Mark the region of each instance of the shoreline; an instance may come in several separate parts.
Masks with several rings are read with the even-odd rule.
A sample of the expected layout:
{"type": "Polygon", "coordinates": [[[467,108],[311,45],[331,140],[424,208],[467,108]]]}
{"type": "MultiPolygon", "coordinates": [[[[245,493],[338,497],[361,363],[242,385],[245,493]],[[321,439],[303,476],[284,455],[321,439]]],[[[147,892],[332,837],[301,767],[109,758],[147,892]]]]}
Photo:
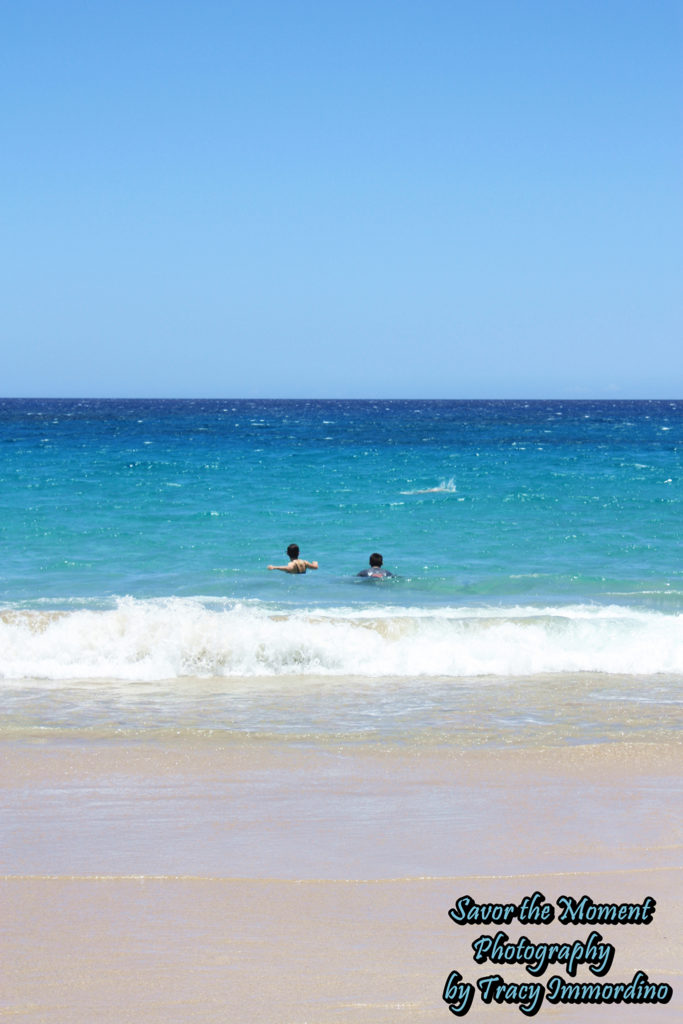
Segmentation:
{"type": "Polygon", "coordinates": [[[342,746],[360,750],[393,748],[416,753],[438,749],[442,757],[452,750],[568,750],[575,746],[620,747],[626,740],[664,746],[681,741],[680,711],[682,675],[647,676],[576,672],[513,677],[426,677],[415,678],[307,675],[260,677],[187,677],[149,682],[108,679],[7,682],[2,685],[5,699],[0,717],[0,744],[13,741],[93,744],[122,741],[239,744],[247,742],[318,745],[322,750],[342,746]]]}

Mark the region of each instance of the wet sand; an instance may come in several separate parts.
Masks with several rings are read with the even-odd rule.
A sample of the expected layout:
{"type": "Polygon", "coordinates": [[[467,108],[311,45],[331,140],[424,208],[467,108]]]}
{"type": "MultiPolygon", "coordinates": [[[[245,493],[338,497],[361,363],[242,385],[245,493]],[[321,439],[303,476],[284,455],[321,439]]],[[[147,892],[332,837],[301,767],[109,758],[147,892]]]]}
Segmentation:
{"type": "MultiPolygon", "coordinates": [[[[491,927],[453,925],[447,910],[465,892],[480,902],[515,902],[539,889],[551,903],[561,894],[589,895],[597,902],[641,902],[648,894],[658,900],[653,922],[646,926],[602,926],[603,937],[616,947],[614,965],[603,982],[629,982],[638,969],[675,989],[669,1005],[647,1006],[542,1006],[538,1019],[570,1021],[673,1021],[681,1018],[680,748],[632,744],[458,753],[444,748],[383,749],[299,743],[172,738],[74,740],[25,737],[2,741],[1,757],[3,957],[0,1016],[24,1022],[251,1022],[263,1019],[313,1024],[451,1020],[441,996],[448,973],[457,969],[469,982],[494,972],[511,981],[531,980],[521,966],[473,964],[471,942],[491,927]]],[[[526,933],[536,942],[587,938],[591,925],[565,927],[556,922],[530,930],[514,923],[506,930],[512,939],[526,933]]],[[[516,1006],[483,1006],[477,997],[468,1020],[524,1020],[516,1006]]],[[[584,967],[576,980],[591,978],[584,967]]]]}

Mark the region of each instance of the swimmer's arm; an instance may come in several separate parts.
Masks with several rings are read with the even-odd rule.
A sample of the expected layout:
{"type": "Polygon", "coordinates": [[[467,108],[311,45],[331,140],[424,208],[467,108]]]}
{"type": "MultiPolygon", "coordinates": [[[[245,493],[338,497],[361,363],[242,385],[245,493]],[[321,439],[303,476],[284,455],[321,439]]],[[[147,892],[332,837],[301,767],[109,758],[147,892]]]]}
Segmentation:
{"type": "Polygon", "coordinates": [[[267,565],[268,570],[277,570],[290,573],[293,571],[290,567],[290,565],[283,566],[271,565],[267,565]]]}
{"type": "Polygon", "coordinates": [[[306,568],[311,569],[317,570],[319,566],[317,561],[310,562],[306,560],[304,560],[305,562],[306,568]]]}

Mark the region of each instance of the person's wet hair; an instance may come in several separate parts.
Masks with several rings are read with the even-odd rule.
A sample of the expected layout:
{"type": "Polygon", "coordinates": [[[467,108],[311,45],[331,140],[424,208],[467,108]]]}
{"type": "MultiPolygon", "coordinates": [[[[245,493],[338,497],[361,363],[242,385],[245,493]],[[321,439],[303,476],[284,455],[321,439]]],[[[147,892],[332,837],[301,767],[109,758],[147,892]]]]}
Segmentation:
{"type": "Polygon", "coordinates": [[[287,554],[290,559],[294,560],[299,558],[299,546],[296,544],[290,544],[287,549],[287,554]]]}
{"type": "Polygon", "coordinates": [[[378,553],[372,553],[369,559],[369,563],[371,567],[382,567],[383,561],[382,555],[378,553]]]}

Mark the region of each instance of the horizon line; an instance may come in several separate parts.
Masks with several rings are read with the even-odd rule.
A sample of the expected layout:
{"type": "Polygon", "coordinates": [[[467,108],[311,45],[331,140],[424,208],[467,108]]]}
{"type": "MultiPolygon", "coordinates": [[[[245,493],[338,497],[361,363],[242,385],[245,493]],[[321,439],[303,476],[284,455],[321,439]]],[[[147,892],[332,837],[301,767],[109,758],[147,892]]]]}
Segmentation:
{"type": "Polygon", "coordinates": [[[668,397],[616,396],[601,395],[577,397],[561,397],[557,396],[531,397],[526,396],[506,397],[485,396],[473,397],[381,396],[364,397],[342,396],[291,396],[281,395],[237,396],[221,396],[195,395],[191,396],[171,395],[158,396],[150,395],[0,395],[0,401],[145,401],[214,401],[218,402],[273,401],[303,402],[310,401],[351,402],[530,402],[599,402],[603,401],[620,402],[682,402],[683,398],[668,397]]]}

